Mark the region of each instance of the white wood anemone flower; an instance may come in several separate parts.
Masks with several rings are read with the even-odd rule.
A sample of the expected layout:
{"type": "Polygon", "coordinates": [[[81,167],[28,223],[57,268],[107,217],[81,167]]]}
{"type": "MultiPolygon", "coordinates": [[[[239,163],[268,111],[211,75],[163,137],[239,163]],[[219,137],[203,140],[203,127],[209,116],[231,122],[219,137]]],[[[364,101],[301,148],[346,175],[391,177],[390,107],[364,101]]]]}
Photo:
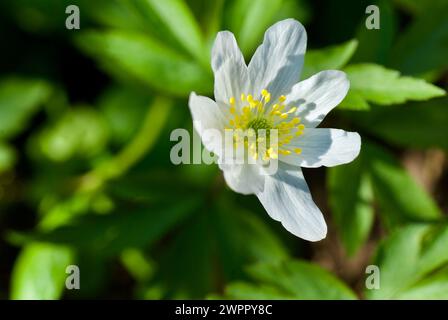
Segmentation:
{"type": "MultiPolygon", "coordinates": [[[[271,217],[280,222],[292,234],[309,241],[317,241],[326,237],[327,227],[321,211],[314,202],[300,167],[334,166],[350,162],[356,158],[360,152],[361,140],[359,134],[338,129],[316,128],[326,115],[343,100],[349,90],[349,82],[344,72],[335,70],[322,71],[305,80],[297,82],[303,66],[307,40],[306,32],[301,23],[292,19],[286,19],[275,24],[266,31],[263,42],[257,49],[250,63],[246,65],[242,54],[232,33],[227,31],[219,32],[212,49],[211,65],[215,76],[214,91],[216,102],[207,97],[199,96],[192,92],[189,99],[189,105],[196,130],[199,134],[205,147],[220,158],[219,164],[229,187],[236,192],[243,194],[255,194],[271,217]],[[231,129],[241,132],[263,129],[278,131],[275,147],[268,145],[262,150],[245,142],[241,144],[246,150],[249,156],[258,161],[250,163],[227,163],[222,160],[225,148],[219,139],[205,139],[204,134],[207,129],[218,130],[223,133],[231,129]],[[278,168],[274,174],[266,174],[263,169],[270,161],[276,161],[278,168]]],[[[236,132],[233,138],[235,147],[240,141],[236,132]]]]}

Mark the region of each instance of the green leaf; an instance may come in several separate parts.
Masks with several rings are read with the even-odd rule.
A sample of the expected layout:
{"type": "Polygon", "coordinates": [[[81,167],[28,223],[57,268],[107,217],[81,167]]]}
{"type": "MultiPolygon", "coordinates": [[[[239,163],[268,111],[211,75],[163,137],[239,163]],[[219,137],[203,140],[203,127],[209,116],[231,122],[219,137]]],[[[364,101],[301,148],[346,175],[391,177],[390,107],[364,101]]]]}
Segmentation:
{"type": "Polygon", "coordinates": [[[39,80],[13,78],[8,79],[4,79],[0,81],[0,139],[11,138],[25,129],[28,121],[45,101],[49,97],[51,90],[50,86],[46,82],[39,80]]]}
{"type": "Polygon", "coordinates": [[[361,19],[357,29],[356,38],[359,42],[359,46],[354,55],[351,63],[368,62],[381,64],[385,64],[389,58],[391,48],[396,40],[397,22],[396,11],[391,0],[380,0],[375,2],[380,9],[380,29],[371,30],[367,29],[365,24],[367,16],[361,19]]]}
{"type": "Polygon", "coordinates": [[[434,300],[446,300],[448,296],[448,271],[446,268],[440,272],[439,272],[424,279],[400,294],[398,299],[411,300],[419,300],[423,299],[434,300]]]}
{"type": "Polygon", "coordinates": [[[361,127],[368,132],[396,145],[412,148],[442,148],[448,151],[448,98],[440,98],[429,101],[410,104],[389,108],[376,107],[371,109],[369,113],[353,113],[349,115],[361,127]]]}
{"type": "Polygon", "coordinates": [[[339,105],[338,107],[339,109],[354,110],[370,110],[370,106],[366,100],[364,98],[361,93],[354,91],[350,90],[344,99],[339,105]]]}
{"type": "Polygon", "coordinates": [[[340,69],[346,65],[356,50],[358,44],[358,40],[351,40],[344,43],[338,45],[332,46],[326,48],[315,50],[310,50],[306,53],[305,58],[305,62],[301,78],[305,79],[321,71],[325,70],[340,69]]]}
{"type": "Polygon", "coordinates": [[[345,248],[349,256],[354,255],[357,251],[366,241],[372,227],[374,215],[373,204],[373,192],[368,173],[363,165],[361,154],[356,160],[349,164],[330,168],[328,172],[328,184],[330,195],[330,203],[335,223],[339,230],[340,235],[345,248]],[[348,184],[351,188],[346,188],[348,184]]]}
{"type": "Polygon", "coordinates": [[[88,32],[81,35],[78,39],[78,43],[84,51],[98,60],[105,69],[123,81],[136,80],[157,90],[171,94],[184,97],[194,90],[200,92],[211,92],[213,82],[210,74],[190,59],[172,50],[155,40],[142,34],[123,31],[110,31],[108,32],[88,32]]]}
{"type": "Polygon", "coordinates": [[[379,266],[380,272],[380,289],[376,290],[366,290],[366,297],[370,299],[403,299],[413,297],[414,299],[431,298],[432,294],[439,298],[448,299],[448,288],[446,284],[446,269],[448,261],[448,252],[446,249],[446,244],[448,240],[448,226],[444,224],[438,226],[421,224],[415,224],[398,230],[391,235],[379,248],[374,263],[379,266]],[[434,274],[434,271],[444,267],[445,271],[434,274]]]}
{"type": "Polygon", "coordinates": [[[151,99],[138,91],[118,86],[113,86],[107,90],[100,98],[99,107],[104,115],[105,119],[108,123],[111,133],[111,138],[118,144],[122,144],[130,140],[137,132],[142,123],[146,111],[151,99]],[[123,106],[126,105],[126,112],[123,112],[123,106]]]}
{"type": "MultiPolygon", "coordinates": [[[[443,5],[435,6],[433,10],[425,10],[424,14],[417,18],[398,40],[392,50],[391,55],[390,64],[396,68],[407,74],[417,74],[438,69],[446,69],[448,66],[448,61],[446,58],[448,55],[448,19],[446,19],[448,12],[448,4],[445,0],[443,5]]],[[[421,3],[431,3],[426,0],[421,3]]]]}
{"type": "Polygon", "coordinates": [[[290,260],[276,263],[260,263],[252,266],[248,269],[254,284],[245,284],[231,285],[226,292],[231,299],[264,299],[268,298],[287,299],[321,299],[325,300],[340,299],[356,299],[356,295],[342,282],[330,273],[318,266],[308,262],[295,260],[290,260]]]}
{"type": "MultiPolygon", "coordinates": [[[[226,288],[225,292],[227,297],[231,299],[254,300],[289,300],[298,299],[292,293],[283,291],[275,286],[268,285],[264,284],[259,284],[259,285],[242,282],[235,282],[229,284],[226,288]]],[[[216,299],[221,299],[223,298],[217,295],[216,299]]]]}
{"type": "Polygon", "coordinates": [[[138,247],[140,248],[148,246],[156,241],[184,219],[196,209],[198,205],[198,198],[191,197],[174,204],[160,203],[149,208],[145,209],[134,210],[129,212],[113,213],[106,215],[86,215],[73,219],[70,225],[62,226],[50,231],[38,233],[35,237],[41,241],[69,245],[83,251],[90,252],[107,256],[113,255],[129,247],[138,247]],[[79,237],[80,233],[84,236],[79,237]]]}
{"type": "Polygon", "coordinates": [[[104,118],[95,109],[87,107],[77,107],[70,110],[61,116],[55,123],[48,126],[41,131],[37,137],[37,144],[41,153],[46,157],[54,161],[66,161],[75,156],[89,157],[97,154],[104,148],[108,141],[108,128],[104,118]]]}
{"type": "MultiPolygon", "coordinates": [[[[409,77],[401,76],[398,71],[387,69],[379,65],[371,64],[356,64],[347,66],[344,70],[347,74],[350,81],[350,93],[354,93],[361,97],[366,101],[373,102],[377,104],[384,105],[403,103],[408,100],[425,100],[444,95],[445,91],[421,79],[409,77]]],[[[352,106],[355,108],[358,106],[352,106]]]]}
{"type": "Polygon", "coordinates": [[[122,264],[126,267],[127,271],[133,276],[133,278],[141,282],[148,280],[154,273],[154,269],[153,265],[147,258],[144,254],[142,250],[134,249],[125,249],[120,256],[122,264]]]}
{"type": "Polygon", "coordinates": [[[430,1],[410,0],[395,0],[396,4],[411,13],[415,15],[421,15],[427,12],[434,12],[438,10],[444,5],[446,5],[446,0],[434,0],[430,1]]]}
{"type": "Polygon", "coordinates": [[[0,174],[5,171],[10,170],[14,165],[16,161],[16,157],[17,157],[15,149],[14,149],[10,146],[0,141],[0,174]]]}
{"type": "Polygon", "coordinates": [[[384,149],[379,146],[364,141],[363,148],[363,157],[366,161],[368,166],[375,195],[380,207],[382,216],[385,221],[387,226],[392,227],[398,224],[411,221],[436,221],[442,217],[442,213],[428,193],[419,185],[415,181],[400,165],[393,156],[384,149]]]}
{"type": "MultiPolygon", "coordinates": [[[[288,257],[288,253],[278,238],[266,224],[257,216],[251,212],[237,207],[231,204],[231,200],[222,199],[218,207],[213,220],[213,226],[217,239],[218,246],[224,270],[229,277],[232,277],[233,270],[239,272],[238,267],[249,262],[268,261],[272,262],[282,260],[288,257]]],[[[238,277],[238,273],[233,275],[238,277]]]]}
{"type": "Polygon", "coordinates": [[[161,251],[160,268],[161,286],[167,288],[166,296],[173,298],[202,298],[210,292],[218,290],[216,279],[220,278],[223,283],[244,277],[242,266],[262,261],[278,261],[286,258],[288,254],[275,234],[254,214],[241,209],[235,206],[230,198],[224,195],[217,204],[209,209],[204,208],[191,217],[180,233],[165,247],[161,251]],[[188,277],[183,276],[188,273],[188,277]]]}
{"type": "Polygon", "coordinates": [[[187,5],[184,0],[168,0],[164,1],[154,0],[144,0],[150,10],[154,11],[168,28],[179,42],[195,57],[201,62],[205,56],[204,55],[205,48],[204,47],[203,39],[200,28],[188,6],[187,5]]]}
{"type": "Polygon", "coordinates": [[[71,250],[65,247],[39,243],[32,243],[23,248],[19,256],[16,261],[12,274],[11,291],[11,299],[24,300],[50,300],[60,298],[63,292],[67,275],[65,272],[68,265],[72,264],[73,258],[73,254],[71,250]]]}
{"type": "Polygon", "coordinates": [[[260,42],[265,31],[273,22],[276,13],[281,7],[283,0],[260,0],[256,1],[250,0],[236,0],[230,10],[229,17],[230,30],[234,32],[238,41],[240,48],[245,55],[249,54],[256,46],[260,42]]]}

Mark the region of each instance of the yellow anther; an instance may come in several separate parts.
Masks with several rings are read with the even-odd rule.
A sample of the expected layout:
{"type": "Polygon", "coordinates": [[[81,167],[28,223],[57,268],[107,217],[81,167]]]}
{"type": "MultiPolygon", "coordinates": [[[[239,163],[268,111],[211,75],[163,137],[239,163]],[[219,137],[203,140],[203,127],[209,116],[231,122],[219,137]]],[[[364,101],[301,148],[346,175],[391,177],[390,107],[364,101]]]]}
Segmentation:
{"type": "Polygon", "coordinates": [[[268,103],[270,101],[271,97],[270,93],[267,93],[264,97],[265,102],[268,103]]]}
{"type": "Polygon", "coordinates": [[[302,150],[301,148],[295,148],[294,151],[296,154],[301,154],[302,150]]]}
{"type": "Polygon", "coordinates": [[[280,113],[280,118],[284,119],[288,117],[288,114],[286,113],[282,113],[281,115],[280,113]]]}
{"type": "Polygon", "coordinates": [[[277,159],[278,158],[278,154],[275,152],[274,148],[270,147],[272,148],[269,148],[267,151],[267,155],[268,153],[269,157],[273,159],[277,159]]]}
{"type": "Polygon", "coordinates": [[[296,117],[292,119],[292,123],[295,124],[301,123],[300,122],[300,118],[298,117],[296,117]]]}
{"type": "Polygon", "coordinates": [[[245,95],[243,92],[240,97],[241,101],[245,101],[245,95]]]}
{"type": "Polygon", "coordinates": [[[297,107],[293,107],[289,110],[288,111],[287,113],[289,114],[294,113],[297,109],[297,107]]]}
{"type": "Polygon", "coordinates": [[[247,97],[247,100],[249,103],[253,102],[253,96],[249,94],[247,97]]]}
{"type": "Polygon", "coordinates": [[[291,151],[289,150],[279,149],[279,153],[283,155],[287,155],[291,154],[291,151]]]}
{"type": "Polygon", "coordinates": [[[230,105],[234,105],[235,103],[235,99],[236,98],[232,97],[229,99],[230,105]]]}
{"type": "Polygon", "coordinates": [[[261,95],[264,97],[270,93],[265,89],[264,88],[261,92],[261,95]]]}
{"type": "Polygon", "coordinates": [[[305,129],[305,126],[302,124],[301,124],[297,126],[298,130],[302,130],[301,131],[305,129]]]}
{"type": "Polygon", "coordinates": [[[279,101],[282,102],[284,102],[286,100],[286,96],[282,95],[279,97],[279,101]]]}
{"type": "Polygon", "coordinates": [[[236,108],[233,106],[230,107],[230,112],[231,114],[235,114],[236,112],[236,108]]]}

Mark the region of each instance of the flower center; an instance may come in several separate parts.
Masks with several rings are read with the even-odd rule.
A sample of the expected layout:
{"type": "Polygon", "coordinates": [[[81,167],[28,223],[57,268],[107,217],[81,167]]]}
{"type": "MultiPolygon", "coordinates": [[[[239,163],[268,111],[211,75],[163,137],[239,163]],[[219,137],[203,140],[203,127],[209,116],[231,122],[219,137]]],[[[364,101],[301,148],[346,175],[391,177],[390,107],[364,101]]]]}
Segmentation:
{"type": "Polygon", "coordinates": [[[256,159],[260,158],[264,160],[274,159],[278,158],[278,154],[287,155],[292,153],[301,154],[301,148],[294,148],[289,145],[292,139],[302,135],[305,127],[301,122],[301,119],[294,115],[298,107],[285,105],[286,98],[283,94],[276,102],[271,102],[271,94],[266,90],[261,90],[261,100],[255,100],[251,94],[242,94],[240,98],[242,103],[238,103],[233,96],[229,99],[231,118],[229,125],[226,129],[235,131],[233,132],[234,147],[241,143],[248,149],[249,155],[256,159]],[[271,129],[275,129],[278,135],[277,139],[271,139],[271,129]],[[248,141],[247,137],[255,136],[255,141],[248,141]],[[263,130],[264,134],[258,134],[263,130]]]}
{"type": "Polygon", "coordinates": [[[256,118],[250,121],[247,125],[248,129],[253,129],[257,133],[258,130],[263,130],[261,129],[268,130],[272,128],[272,127],[270,123],[269,123],[267,119],[260,117],[262,118],[256,118]]]}

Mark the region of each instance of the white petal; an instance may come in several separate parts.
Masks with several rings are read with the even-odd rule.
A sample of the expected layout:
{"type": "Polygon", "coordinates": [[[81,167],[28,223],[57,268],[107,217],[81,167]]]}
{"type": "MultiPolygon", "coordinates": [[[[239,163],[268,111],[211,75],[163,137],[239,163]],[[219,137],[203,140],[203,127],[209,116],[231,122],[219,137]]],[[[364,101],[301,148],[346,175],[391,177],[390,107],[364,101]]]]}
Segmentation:
{"type": "Polygon", "coordinates": [[[249,75],[252,86],[252,92],[255,98],[260,94],[261,90],[266,89],[271,93],[272,100],[277,99],[280,95],[287,94],[291,88],[299,79],[303,64],[306,47],[307,37],[305,29],[298,21],[291,19],[286,19],[275,24],[268,29],[265,34],[263,43],[257,49],[252,59],[249,64],[249,75]]]}
{"type": "Polygon", "coordinates": [[[229,101],[231,97],[235,98],[237,106],[240,106],[240,97],[242,93],[246,93],[248,90],[249,81],[248,80],[248,75],[247,66],[243,63],[238,62],[233,59],[227,59],[222,65],[215,73],[215,78],[214,93],[216,101],[224,104],[229,105],[229,101]]]}
{"type": "Polygon", "coordinates": [[[220,164],[220,167],[223,171],[226,182],[231,189],[236,192],[247,195],[262,192],[264,186],[264,182],[265,176],[260,174],[259,166],[255,164],[238,164],[230,165],[220,164]]]}
{"type": "Polygon", "coordinates": [[[314,167],[325,166],[329,167],[351,162],[358,156],[361,146],[361,140],[359,134],[355,132],[349,132],[338,129],[316,128],[306,128],[304,134],[292,140],[285,148],[291,150],[291,154],[287,155],[280,155],[280,161],[293,165],[303,167],[314,167]],[[302,153],[296,154],[293,150],[300,147],[302,153]]]}
{"type": "Polygon", "coordinates": [[[281,222],[286,229],[293,234],[308,241],[317,241],[326,237],[327,227],[321,212],[312,199],[311,195],[303,175],[300,169],[287,169],[279,168],[277,174],[270,176],[266,176],[265,181],[264,191],[257,195],[262,204],[270,216],[274,219],[281,222]]]}
{"type": "Polygon", "coordinates": [[[234,36],[231,32],[227,31],[222,31],[217,34],[212,50],[211,55],[211,62],[212,70],[215,72],[228,60],[230,59],[238,63],[245,64],[243,56],[237,44],[236,40],[234,36]]]}
{"type": "Polygon", "coordinates": [[[214,94],[217,101],[228,105],[230,97],[234,97],[238,105],[240,99],[241,93],[246,93],[248,89],[248,71],[242,54],[232,33],[228,31],[224,31],[218,33],[212,49],[212,56],[211,63],[215,78],[214,94]]]}
{"type": "MultiPolygon", "coordinates": [[[[207,97],[199,96],[192,92],[189,98],[189,107],[192,115],[194,127],[200,136],[203,137],[205,129],[216,129],[223,132],[225,124],[228,123],[228,113],[214,101],[207,97]]],[[[207,149],[220,155],[223,144],[223,141],[219,139],[214,139],[202,140],[207,149]]]]}
{"type": "Polygon", "coordinates": [[[342,101],[348,92],[350,84],[344,72],[335,70],[326,70],[319,73],[309,78],[294,85],[285,102],[289,106],[298,106],[297,115],[302,118],[302,122],[307,127],[316,127],[330,111],[342,101]]]}

